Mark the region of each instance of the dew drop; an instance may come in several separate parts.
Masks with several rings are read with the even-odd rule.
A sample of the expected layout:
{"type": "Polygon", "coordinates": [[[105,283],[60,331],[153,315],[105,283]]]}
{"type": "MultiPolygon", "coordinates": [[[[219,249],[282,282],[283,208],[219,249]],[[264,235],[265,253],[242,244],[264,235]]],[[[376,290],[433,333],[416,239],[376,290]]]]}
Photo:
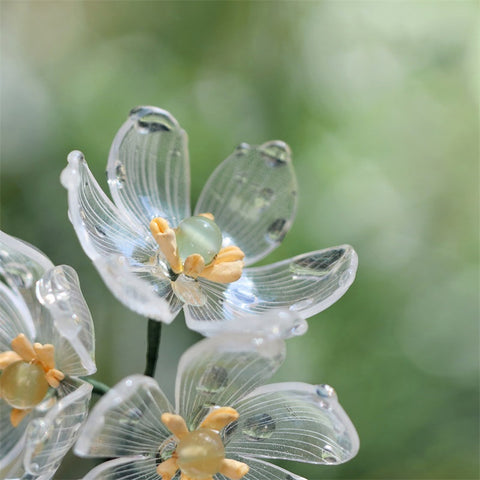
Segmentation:
{"type": "Polygon", "coordinates": [[[158,463],[157,464],[162,462],[172,457],[173,453],[175,452],[176,446],[177,445],[173,437],[169,437],[160,445],[156,458],[158,463]]]}
{"type": "Polygon", "coordinates": [[[287,232],[286,224],[287,226],[287,220],[282,218],[277,219],[268,227],[266,236],[267,240],[273,243],[277,243],[282,241],[285,236],[287,232]]]}
{"type": "Polygon", "coordinates": [[[243,425],[242,429],[242,433],[247,436],[251,440],[258,441],[269,438],[272,436],[275,430],[275,422],[271,416],[265,413],[260,413],[247,418],[243,425]]]}
{"type": "Polygon", "coordinates": [[[205,371],[200,379],[199,383],[196,387],[197,391],[208,393],[216,393],[222,390],[226,387],[228,380],[228,373],[226,369],[222,367],[215,365],[210,365],[205,371]]]}
{"type": "Polygon", "coordinates": [[[246,154],[247,154],[250,149],[251,148],[249,144],[243,142],[237,146],[234,153],[235,153],[236,156],[242,156],[246,154]]]}
{"type": "Polygon", "coordinates": [[[263,188],[258,192],[258,196],[254,199],[254,207],[258,210],[262,210],[268,207],[271,203],[274,195],[274,191],[272,189],[268,188],[263,188]]]}
{"type": "Polygon", "coordinates": [[[336,398],[336,393],[334,388],[327,384],[321,384],[316,386],[316,394],[321,397],[324,398],[336,398]]]}
{"type": "Polygon", "coordinates": [[[263,158],[269,166],[274,167],[278,167],[285,166],[288,162],[290,158],[290,149],[287,144],[281,141],[272,141],[264,144],[260,147],[260,151],[263,158]]]}
{"type": "Polygon", "coordinates": [[[29,271],[25,265],[15,262],[11,262],[4,266],[5,270],[11,279],[17,287],[23,289],[27,289],[31,287],[34,283],[34,279],[33,274],[29,271]]]}
{"type": "Polygon", "coordinates": [[[106,234],[102,227],[98,225],[95,225],[95,230],[98,236],[102,237],[106,237],[106,234]]]}
{"type": "Polygon", "coordinates": [[[333,464],[338,463],[338,458],[334,455],[332,446],[328,444],[323,445],[322,455],[322,459],[325,463],[329,464],[333,464]]]}
{"type": "Polygon", "coordinates": [[[117,186],[117,187],[121,188],[125,185],[127,178],[126,169],[123,163],[119,161],[118,160],[115,164],[115,180],[114,180],[117,186]]]}
{"type": "Polygon", "coordinates": [[[306,298],[295,303],[289,307],[289,310],[294,311],[300,311],[304,310],[310,306],[313,302],[313,298],[306,298]]]}
{"type": "Polygon", "coordinates": [[[129,115],[135,122],[135,128],[139,133],[144,134],[159,132],[170,132],[176,128],[177,124],[174,118],[169,113],[164,110],[152,107],[137,107],[132,110],[129,115]]]}

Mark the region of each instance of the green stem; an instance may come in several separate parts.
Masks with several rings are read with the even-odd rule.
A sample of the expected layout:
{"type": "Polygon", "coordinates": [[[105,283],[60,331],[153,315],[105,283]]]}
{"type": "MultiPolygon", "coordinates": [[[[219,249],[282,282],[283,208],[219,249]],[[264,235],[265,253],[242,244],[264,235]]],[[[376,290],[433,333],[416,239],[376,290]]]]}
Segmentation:
{"type": "Polygon", "coordinates": [[[93,393],[94,393],[98,395],[103,395],[109,391],[110,387],[103,383],[99,381],[92,378],[87,377],[83,377],[82,379],[87,382],[91,384],[93,387],[93,393]]]}
{"type": "Polygon", "coordinates": [[[151,377],[154,377],[159,352],[159,348],[161,339],[161,334],[162,322],[156,321],[157,320],[148,319],[147,342],[146,365],[144,374],[151,377]]]}

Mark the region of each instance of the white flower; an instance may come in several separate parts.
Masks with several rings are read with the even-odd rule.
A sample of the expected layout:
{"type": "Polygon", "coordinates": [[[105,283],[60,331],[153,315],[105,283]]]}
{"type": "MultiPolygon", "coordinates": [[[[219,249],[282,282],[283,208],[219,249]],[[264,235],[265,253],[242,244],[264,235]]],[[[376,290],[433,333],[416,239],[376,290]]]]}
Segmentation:
{"type": "Polygon", "coordinates": [[[133,110],[113,141],[107,165],[107,178],[113,202],[103,192],[89,170],[82,153],[74,150],[68,157],[69,164],[62,174],[62,182],[69,192],[69,216],[84,249],[115,296],[128,307],[144,316],[165,322],[171,322],[183,305],[188,326],[208,336],[223,328],[223,321],[254,314],[261,316],[273,309],[288,308],[306,319],[325,309],[343,295],[353,281],[357,266],[357,256],[352,247],[346,245],[308,253],[266,266],[248,267],[277,247],[291,226],[296,208],[297,187],[289,148],[284,142],[273,141],[257,146],[242,144],[214,171],[201,194],[192,218],[190,213],[189,192],[190,177],[186,134],[169,112],[153,107],[139,107],[133,110]]]}
{"type": "Polygon", "coordinates": [[[268,330],[262,327],[266,322],[248,323],[247,331],[229,331],[201,341],[185,352],[179,363],[175,389],[176,403],[174,408],[152,378],[135,374],[122,380],[97,403],[85,424],[75,448],[76,454],[89,457],[116,458],[94,468],[84,480],[125,480],[135,478],[150,480],[169,479],[196,480],[215,479],[274,480],[301,479],[296,475],[269,463],[267,459],[284,459],[319,464],[338,464],[350,459],[358,452],[359,440],[354,427],[340,405],[334,390],[326,385],[312,385],[296,382],[264,385],[286,358],[283,332],[293,333],[305,321],[290,317],[282,317],[282,324],[275,328],[276,318],[266,318],[273,326],[268,330]]]}
{"type": "Polygon", "coordinates": [[[63,457],[76,440],[80,426],[86,417],[92,386],[77,377],[95,373],[93,323],[87,306],[81,293],[75,271],[69,266],[54,266],[47,257],[33,247],[0,231],[0,429],[1,433],[0,450],[0,478],[26,475],[44,480],[51,478],[61,463],[63,457]]]}

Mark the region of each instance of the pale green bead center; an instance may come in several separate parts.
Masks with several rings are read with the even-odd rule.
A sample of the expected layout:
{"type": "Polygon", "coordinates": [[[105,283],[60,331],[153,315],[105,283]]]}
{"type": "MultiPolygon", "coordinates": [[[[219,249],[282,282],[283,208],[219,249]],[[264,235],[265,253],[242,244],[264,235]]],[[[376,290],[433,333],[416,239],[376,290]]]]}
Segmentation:
{"type": "Polygon", "coordinates": [[[27,409],[32,408],[40,403],[47,393],[49,386],[45,378],[45,373],[41,365],[29,363],[22,361],[18,361],[7,366],[3,371],[0,377],[0,390],[2,398],[11,406],[18,409],[27,409]]]}
{"type": "Polygon", "coordinates": [[[222,243],[222,234],[215,222],[206,217],[200,216],[193,216],[182,221],[175,230],[178,253],[183,264],[187,257],[193,254],[200,254],[203,258],[206,265],[211,263],[220,250],[222,243]]]}
{"type": "Polygon", "coordinates": [[[206,428],[201,428],[187,434],[179,443],[176,450],[178,466],[186,476],[199,480],[209,478],[219,471],[222,461],[225,457],[225,452],[223,443],[218,433],[206,428]]]}

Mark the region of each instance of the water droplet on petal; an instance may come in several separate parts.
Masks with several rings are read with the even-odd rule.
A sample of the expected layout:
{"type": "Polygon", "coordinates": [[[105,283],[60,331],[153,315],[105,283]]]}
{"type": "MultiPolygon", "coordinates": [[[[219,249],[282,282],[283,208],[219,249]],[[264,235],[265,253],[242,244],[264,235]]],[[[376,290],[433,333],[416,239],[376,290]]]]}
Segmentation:
{"type": "Polygon", "coordinates": [[[317,395],[323,398],[336,398],[337,396],[334,388],[327,384],[321,384],[316,387],[316,391],[317,395]]]}
{"type": "Polygon", "coordinates": [[[234,153],[238,156],[242,156],[246,154],[251,148],[251,146],[247,143],[242,142],[242,143],[237,146],[234,153]]]}
{"type": "Polygon", "coordinates": [[[266,236],[267,240],[273,243],[277,243],[282,241],[285,236],[287,232],[287,220],[282,218],[277,219],[268,227],[266,236]]]}
{"type": "Polygon", "coordinates": [[[95,225],[95,230],[98,236],[102,237],[106,237],[106,234],[102,227],[98,225],[95,225]]]}
{"type": "Polygon", "coordinates": [[[27,289],[32,286],[34,282],[34,278],[32,274],[25,265],[15,262],[10,262],[3,267],[11,279],[17,287],[23,289],[27,289]]]}
{"type": "Polygon", "coordinates": [[[254,207],[258,210],[262,210],[270,206],[274,196],[274,192],[272,189],[268,188],[262,188],[258,193],[258,197],[257,195],[254,199],[254,207]]]}
{"type": "Polygon", "coordinates": [[[199,383],[196,387],[197,391],[208,393],[216,393],[222,390],[226,387],[228,380],[228,373],[226,369],[220,366],[214,365],[210,365],[205,371],[200,379],[199,383]]]}
{"type": "Polygon", "coordinates": [[[159,450],[156,457],[157,461],[157,464],[162,462],[172,457],[173,453],[175,452],[176,446],[177,445],[173,437],[169,437],[160,445],[159,450]]]}
{"type": "Polygon", "coordinates": [[[322,459],[325,463],[329,464],[333,464],[338,463],[338,459],[337,458],[333,452],[333,448],[331,445],[325,444],[323,447],[322,455],[322,459]]]}
{"type": "Polygon", "coordinates": [[[272,141],[264,144],[260,147],[260,151],[262,156],[269,166],[274,167],[280,167],[286,165],[290,159],[291,155],[290,149],[286,143],[282,141],[272,141]]]}
{"type": "Polygon", "coordinates": [[[122,188],[125,184],[127,179],[126,169],[123,163],[119,161],[118,160],[115,164],[115,177],[113,181],[116,185],[118,188],[122,188]]]}
{"type": "Polygon", "coordinates": [[[304,310],[310,306],[313,302],[313,298],[306,298],[295,303],[289,307],[289,310],[294,311],[300,311],[304,310]]]}
{"type": "Polygon", "coordinates": [[[136,130],[140,133],[145,134],[157,132],[169,132],[173,130],[177,127],[177,122],[167,111],[153,107],[136,107],[131,111],[129,116],[136,122],[135,124],[136,130]]]}
{"type": "Polygon", "coordinates": [[[269,438],[272,436],[275,430],[275,423],[272,417],[265,413],[261,413],[248,417],[245,421],[242,427],[242,433],[247,436],[251,440],[258,441],[269,438]]]}

